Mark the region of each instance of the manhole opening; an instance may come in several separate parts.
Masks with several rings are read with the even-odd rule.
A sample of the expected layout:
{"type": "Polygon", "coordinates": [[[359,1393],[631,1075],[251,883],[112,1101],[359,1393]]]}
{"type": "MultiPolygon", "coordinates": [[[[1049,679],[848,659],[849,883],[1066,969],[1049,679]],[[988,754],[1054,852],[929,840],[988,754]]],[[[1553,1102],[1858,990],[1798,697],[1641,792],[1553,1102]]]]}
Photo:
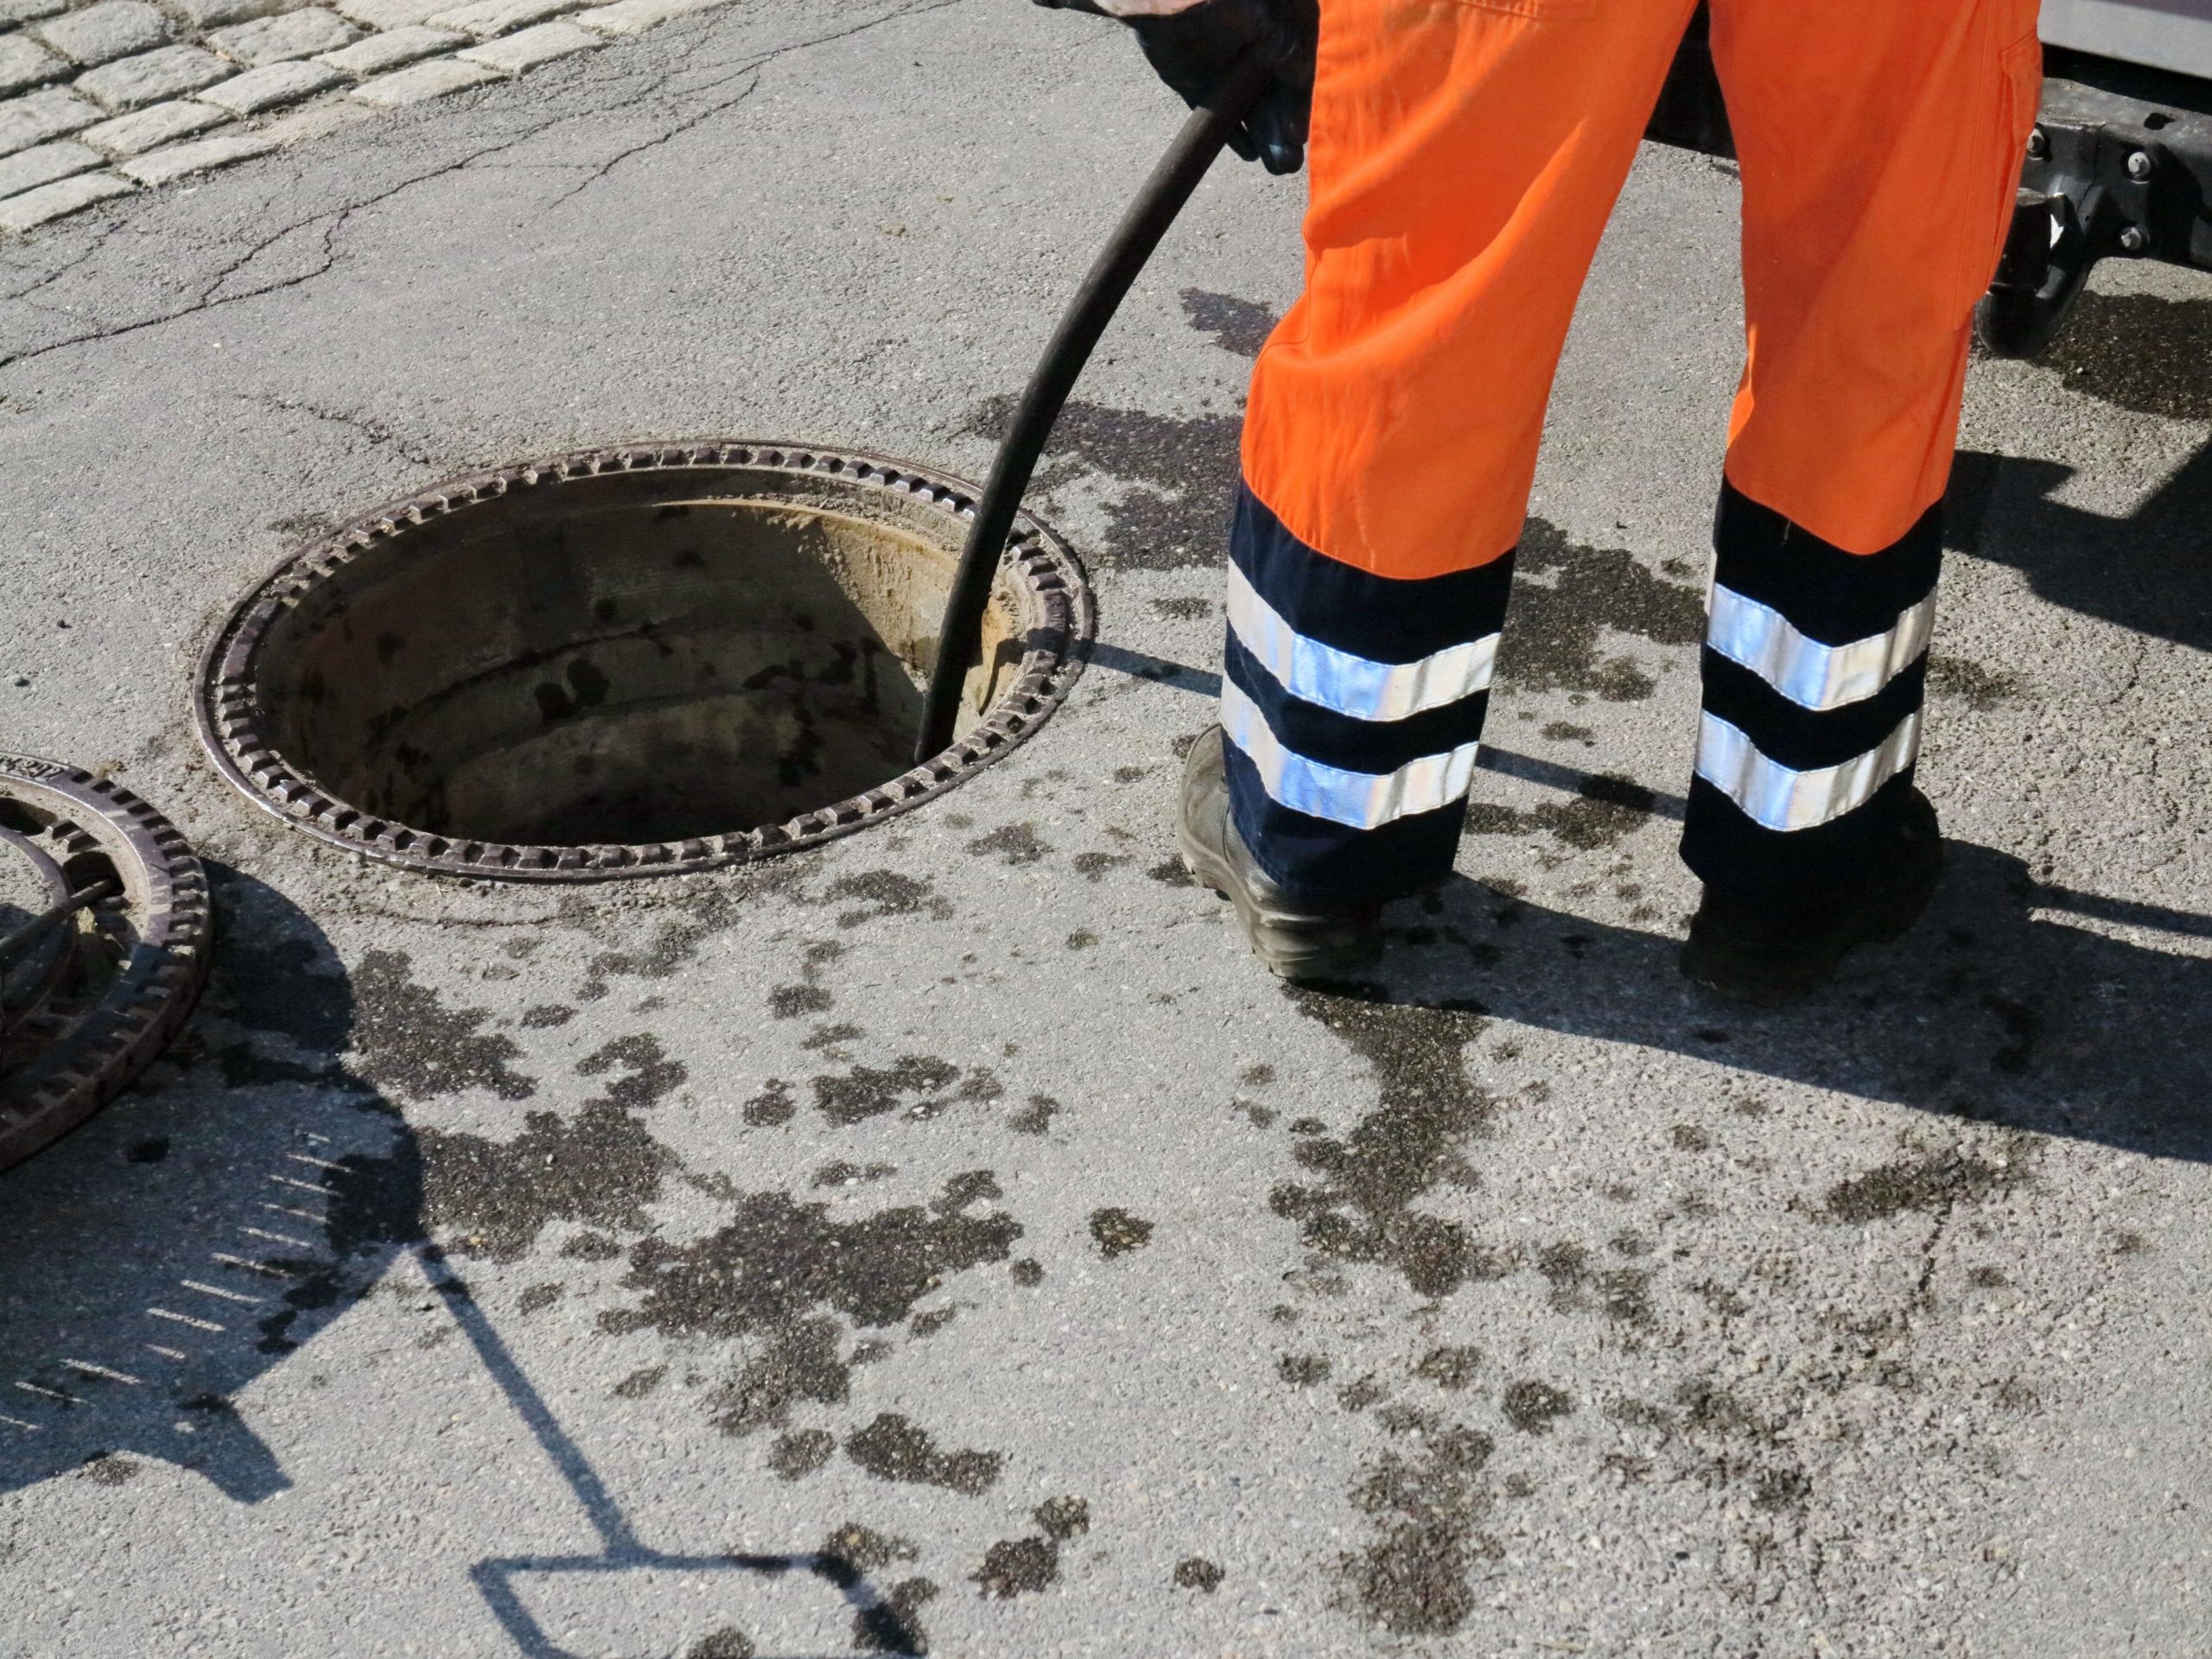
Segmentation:
{"type": "Polygon", "coordinates": [[[589,453],[454,482],[354,525],[289,561],[240,606],[211,649],[200,687],[203,737],[235,783],[306,829],[393,862],[523,877],[585,878],[705,866],[820,839],[927,798],[1027,735],[1066,694],[1092,631],[1090,599],[1071,554],[1040,524],[1023,524],[1001,568],[954,747],[921,768],[910,757],[938,624],[972,500],[972,486],[899,463],[774,446],[734,444],[589,453]]]}

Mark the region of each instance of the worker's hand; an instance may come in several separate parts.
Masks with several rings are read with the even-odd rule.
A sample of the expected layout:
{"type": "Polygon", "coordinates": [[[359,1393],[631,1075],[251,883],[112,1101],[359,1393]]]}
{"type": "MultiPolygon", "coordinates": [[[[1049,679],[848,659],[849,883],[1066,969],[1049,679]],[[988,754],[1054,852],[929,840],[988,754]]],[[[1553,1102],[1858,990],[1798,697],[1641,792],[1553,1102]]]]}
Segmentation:
{"type": "Polygon", "coordinates": [[[1038,4],[1111,16],[1132,27],[1147,59],[1163,80],[1195,108],[1243,53],[1254,48],[1274,73],[1275,79],[1248,118],[1230,135],[1229,144],[1242,158],[1260,160],[1271,174],[1293,174],[1302,165],[1312,95],[1319,0],[1035,0],[1038,4]]]}

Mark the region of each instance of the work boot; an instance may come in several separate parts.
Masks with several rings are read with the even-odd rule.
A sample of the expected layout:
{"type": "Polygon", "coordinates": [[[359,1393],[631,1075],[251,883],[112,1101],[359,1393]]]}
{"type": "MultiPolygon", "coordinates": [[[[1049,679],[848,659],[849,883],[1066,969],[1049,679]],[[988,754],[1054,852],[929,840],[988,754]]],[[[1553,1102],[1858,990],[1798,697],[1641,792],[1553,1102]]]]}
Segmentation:
{"type": "Polygon", "coordinates": [[[1197,741],[1186,759],[1181,789],[1179,829],[1182,861],[1192,878],[1229,900],[1254,952],[1272,973],[1290,980],[1313,980],[1341,976],[1372,962],[1381,950],[1380,906],[1319,905],[1294,899],[1259,867],[1238,834],[1230,816],[1223,731],[1215,726],[1197,741]]]}
{"type": "Polygon", "coordinates": [[[1924,912],[1937,883],[1944,856],[1935,808],[1916,790],[1904,804],[1896,845],[1886,864],[1852,887],[1795,906],[1732,898],[1707,886],[1680,958],[1681,971],[1692,980],[1732,999],[1777,1007],[1798,1000],[1829,980],[1845,952],[1859,944],[1891,939],[1904,934],[1924,912]]]}

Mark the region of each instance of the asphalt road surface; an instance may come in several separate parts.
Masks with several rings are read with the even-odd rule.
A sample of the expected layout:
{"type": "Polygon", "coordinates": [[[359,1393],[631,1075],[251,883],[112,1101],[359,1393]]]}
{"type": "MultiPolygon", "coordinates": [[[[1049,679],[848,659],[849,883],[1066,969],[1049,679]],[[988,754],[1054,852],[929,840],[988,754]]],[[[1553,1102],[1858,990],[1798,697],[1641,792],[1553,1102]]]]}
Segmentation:
{"type": "Polygon", "coordinates": [[[781,862],[655,884],[496,892],[359,865],[254,812],[200,758],[187,702],[194,655],[238,593],[317,529],[468,467],[635,436],[799,435],[977,474],[1052,318],[1179,116],[1114,30],[1007,0],[747,0],[55,222],[0,251],[1,731],[9,747],[101,766],[168,810],[213,863],[226,935],[213,992],[175,1052],[83,1132],[0,1179],[0,1653],[27,1656],[1621,1655],[2199,1656],[2212,1652],[2212,288],[2170,270],[2108,268],[2050,361],[1977,365],[1968,399],[1923,777],[1952,837],[1949,875],[1929,919],[1795,1011],[1753,1014],[1691,990],[1672,964],[1694,889],[1672,850],[1689,759],[1706,531],[1739,349],[1730,169],[1672,151],[1643,156],[1593,274],[1559,385],[1460,880],[1390,916],[1396,951],[1357,995],[1280,988],[1170,860],[1176,747],[1211,718],[1223,520],[1249,359],[1298,281],[1297,184],[1223,168],[1141,281],[1065,420],[1036,501],[1093,573],[1103,644],[1067,708],[1018,754],[917,812],[781,862]]]}

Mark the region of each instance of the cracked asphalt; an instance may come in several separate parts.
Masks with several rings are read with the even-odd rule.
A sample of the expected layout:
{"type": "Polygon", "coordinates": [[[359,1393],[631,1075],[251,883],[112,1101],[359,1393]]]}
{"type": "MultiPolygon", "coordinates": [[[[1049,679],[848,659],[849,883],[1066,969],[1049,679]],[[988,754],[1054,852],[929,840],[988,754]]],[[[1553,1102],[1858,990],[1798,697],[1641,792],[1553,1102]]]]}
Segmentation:
{"type": "Polygon", "coordinates": [[[256,813],[200,757],[188,709],[193,660],[233,600],[306,537],[470,467],[633,437],[791,436],[981,473],[1033,353],[1177,114],[1112,30],[1005,0],[742,0],[641,39],[87,213],[0,251],[4,742],[105,770],[168,812],[212,862],[225,934],[213,989],[181,1043],[132,1092],[0,1185],[0,1647],[8,1655],[1478,1654],[2184,1656],[2212,1654],[2212,854],[2204,835],[2212,620],[2212,287],[2170,270],[2108,267],[2050,360],[1976,366],[1964,426],[1923,770],[1952,856],[1931,917],[1797,1010],[1752,1014],[1692,991],[1671,962],[1694,892],[1672,853],[1691,740],[1704,540],[1738,351],[1731,174],[1679,152],[1643,156],[1592,278],[1559,385],[1459,879],[1389,917],[1396,949],[1372,984],[1289,992],[1267,981],[1170,855],[1176,744],[1205,725],[1217,661],[1219,542],[1249,359],[1299,279],[1296,186],[1224,168],[1170,238],[1083,381],[1033,499],[1092,572],[1102,643],[1067,706],[1018,753],[915,812],[784,861],[643,885],[502,890],[361,866],[256,813]]]}

